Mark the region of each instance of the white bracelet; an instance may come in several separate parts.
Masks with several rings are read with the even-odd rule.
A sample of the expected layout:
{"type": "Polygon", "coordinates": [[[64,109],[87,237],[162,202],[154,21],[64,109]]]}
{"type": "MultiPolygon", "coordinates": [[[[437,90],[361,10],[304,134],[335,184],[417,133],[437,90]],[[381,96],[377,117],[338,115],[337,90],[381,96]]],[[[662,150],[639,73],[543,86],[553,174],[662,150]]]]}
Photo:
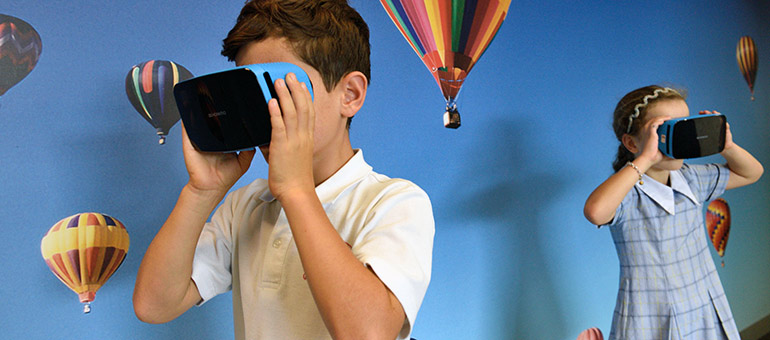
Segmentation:
{"type": "Polygon", "coordinates": [[[640,185],[643,185],[642,174],[642,173],[637,166],[633,163],[629,161],[628,161],[626,165],[630,165],[637,173],[639,177],[638,180],[640,185]]]}

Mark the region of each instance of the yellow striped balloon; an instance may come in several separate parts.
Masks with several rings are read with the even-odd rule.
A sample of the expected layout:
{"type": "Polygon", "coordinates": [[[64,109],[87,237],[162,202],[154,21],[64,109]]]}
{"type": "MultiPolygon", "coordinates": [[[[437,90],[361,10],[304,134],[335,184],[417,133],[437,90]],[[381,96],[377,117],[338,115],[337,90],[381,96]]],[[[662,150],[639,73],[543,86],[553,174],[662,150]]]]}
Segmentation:
{"type": "Polygon", "coordinates": [[[754,100],[754,82],[756,78],[757,68],[757,48],[752,38],[748,36],[744,36],[739,39],[736,51],[736,55],[739,68],[749,87],[751,94],[751,100],[754,100]]]}
{"type": "Polygon", "coordinates": [[[104,284],[123,262],[129,247],[129,236],[124,225],[116,219],[100,213],[81,213],[63,219],[52,226],[42,239],[41,246],[42,255],[51,271],[68,287],[78,294],[80,302],[84,303],[84,313],[90,312],[90,302],[94,300],[96,291],[104,284]]]}

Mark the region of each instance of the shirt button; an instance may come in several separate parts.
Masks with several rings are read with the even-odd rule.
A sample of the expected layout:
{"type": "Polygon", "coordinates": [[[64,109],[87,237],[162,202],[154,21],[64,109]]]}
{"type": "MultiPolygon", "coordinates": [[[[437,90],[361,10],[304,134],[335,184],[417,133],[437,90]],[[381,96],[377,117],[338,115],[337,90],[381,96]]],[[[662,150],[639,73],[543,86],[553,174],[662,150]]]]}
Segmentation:
{"type": "Polygon", "coordinates": [[[275,248],[279,248],[280,247],[282,243],[281,239],[277,239],[273,242],[272,246],[275,248]]]}

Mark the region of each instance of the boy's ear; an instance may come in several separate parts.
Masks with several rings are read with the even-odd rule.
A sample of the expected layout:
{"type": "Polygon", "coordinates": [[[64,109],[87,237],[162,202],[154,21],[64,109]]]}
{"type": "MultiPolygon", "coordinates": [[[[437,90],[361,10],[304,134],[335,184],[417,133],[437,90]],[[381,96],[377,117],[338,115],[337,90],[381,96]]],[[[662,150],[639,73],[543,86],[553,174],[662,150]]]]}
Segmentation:
{"type": "Polygon", "coordinates": [[[342,88],[343,92],[341,107],[341,114],[346,117],[353,117],[363,105],[368,87],[368,81],[365,75],[359,71],[353,71],[343,77],[339,84],[342,88]]]}
{"type": "Polygon", "coordinates": [[[624,134],[621,138],[622,143],[626,148],[629,151],[633,154],[636,154],[639,150],[639,149],[636,142],[634,137],[628,134],[624,134]]]}

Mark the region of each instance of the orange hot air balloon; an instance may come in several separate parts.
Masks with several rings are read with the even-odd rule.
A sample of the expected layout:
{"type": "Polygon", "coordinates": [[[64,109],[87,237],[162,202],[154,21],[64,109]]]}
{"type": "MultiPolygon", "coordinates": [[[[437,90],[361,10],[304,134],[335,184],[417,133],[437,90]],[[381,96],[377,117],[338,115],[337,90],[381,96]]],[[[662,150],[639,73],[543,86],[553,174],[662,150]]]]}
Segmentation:
{"type": "MultiPolygon", "coordinates": [[[[713,201],[708,205],[706,215],[706,223],[708,234],[719,256],[723,258],[725,251],[730,229],[731,220],[729,207],[726,201],[719,197],[718,199],[713,201]]],[[[722,259],[722,266],[724,266],[724,259],[722,259]]]]}
{"type": "Polygon", "coordinates": [[[578,335],[577,340],[603,340],[603,335],[600,329],[596,328],[597,327],[593,327],[587,329],[583,331],[578,335]]]}
{"type": "Polygon", "coordinates": [[[757,68],[757,49],[753,39],[749,36],[744,36],[739,39],[736,51],[736,55],[739,68],[749,87],[751,94],[751,100],[754,101],[754,83],[756,78],[757,68]]]}
{"type": "Polygon", "coordinates": [[[90,313],[90,302],[94,300],[96,291],[104,284],[123,262],[129,247],[129,237],[125,227],[120,221],[109,216],[97,213],[81,213],[63,219],[53,225],[43,238],[41,244],[42,255],[51,271],[66,285],[79,295],[80,303],[84,303],[84,313],[90,313]]]}
{"type": "Polygon", "coordinates": [[[457,108],[456,99],[467,75],[492,41],[503,22],[510,6],[512,0],[379,0],[393,22],[407,41],[422,60],[436,80],[446,100],[446,109],[444,117],[444,125],[449,128],[456,128],[460,126],[460,118],[457,108]]]}

